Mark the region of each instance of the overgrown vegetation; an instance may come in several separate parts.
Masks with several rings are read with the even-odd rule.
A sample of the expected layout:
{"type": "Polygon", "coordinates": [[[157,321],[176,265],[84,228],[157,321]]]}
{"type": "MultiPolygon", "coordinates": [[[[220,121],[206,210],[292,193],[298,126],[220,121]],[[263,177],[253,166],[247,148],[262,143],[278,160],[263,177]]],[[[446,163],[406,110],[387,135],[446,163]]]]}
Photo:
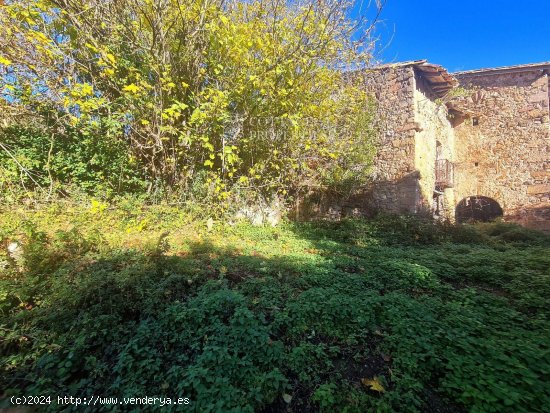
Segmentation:
{"type": "MultiPolygon", "coordinates": [[[[550,404],[550,311],[550,239],[543,234],[502,223],[455,227],[407,217],[382,217],[369,221],[347,221],[339,223],[286,223],[276,228],[214,222],[211,228],[182,210],[165,206],[143,209],[128,201],[115,208],[97,201],[86,208],[67,203],[31,211],[13,210],[0,215],[3,248],[0,299],[2,341],[0,385],[6,397],[13,394],[93,395],[190,397],[189,411],[334,412],[544,412],[550,404]],[[7,254],[7,246],[16,241],[21,247],[7,254]]],[[[104,411],[124,410],[119,406],[104,406],[104,411]]]]}
{"type": "Polygon", "coordinates": [[[140,0],[105,1],[101,0],[8,0],[0,10],[0,67],[2,126],[0,130],[0,191],[14,199],[36,195],[35,190],[51,197],[53,192],[74,193],[76,188],[98,197],[108,198],[128,192],[154,194],[156,198],[176,197],[210,202],[210,207],[222,208],[240,198],[286,198],[300,189],[320,186],[342,191],[366,181],[373,154],[372,102],[359,86],[344,81],[344,71],[366,65],[370,58],[369,22],[347,19],[354,2],[338,0],[275,2],[270,1],[140,0]]]}
{"type": "MultiPolygon", "coordinates": [[[[268,228],[239,223],[237,217],[270,218],[303,193],[330,191],[344,197],[367,182],[375,148],[372,100],[348,72],[369,64],[373,21],[350,21],[364,6],[345,0],[254,1],[224,0],[0,0],[0,408],[10,405],[11,395],[49,395],[54,402],[39,407],[47,411],[80,411],[83,406],[57,404],[57,397],[188,397],[190,412],[544,412],[550,404],[550,239],[542,234],[503,223],[461,227],[406,217],[390,217],[334,223],[288,223],[268,228]]],[[[91,411],[128,411],[129,405],[99,403],[91,411]]],[[[385,1],[369,2],[376,16],[385,1]]],[[[181,406],[168,405],[162,411],[181,411],[181,406]]]]}

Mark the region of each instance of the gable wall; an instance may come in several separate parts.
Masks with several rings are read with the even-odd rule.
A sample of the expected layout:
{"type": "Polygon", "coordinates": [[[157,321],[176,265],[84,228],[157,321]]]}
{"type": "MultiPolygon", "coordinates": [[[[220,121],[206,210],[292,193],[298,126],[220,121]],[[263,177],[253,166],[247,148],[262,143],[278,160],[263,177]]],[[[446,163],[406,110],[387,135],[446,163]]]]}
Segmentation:
{"type": "Polygon", "coordinates": [[[490,197],[497,201],[503,209],[506,218],[530,226],[550,230],[550,130],[548,77],[540,71],[525,71],[516,73],[456,75],[462,86],[468,89],[470,96],[459,101],[458,105],[470,112],[471,116],[460,120],[455,124],[456,144],[456,179],[455,194],[457,202],[468,196],[480,195],[490,197]],[[480,122],[477,126],[472,125],[472,117],[477,117],[480,122]]]}

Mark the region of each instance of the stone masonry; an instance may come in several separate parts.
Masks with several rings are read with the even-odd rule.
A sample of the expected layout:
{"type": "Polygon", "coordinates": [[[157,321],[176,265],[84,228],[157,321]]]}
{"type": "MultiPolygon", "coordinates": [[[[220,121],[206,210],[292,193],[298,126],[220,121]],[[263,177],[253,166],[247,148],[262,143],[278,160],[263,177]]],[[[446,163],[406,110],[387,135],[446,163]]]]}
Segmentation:
{"type": "Polygon", "coordinates": [[[466,98],[458,99],[453,104],[458,111],[455,123],[456,155],[455,195],[459,199],[478,194],[492,198],[501,205],[506,219],[541,229],[550,230],[550,125],[548,65],[504,69],[464,72],[455,74],[461,85],[471,92],[466,98]],[[470,116],[460,116],[461,107],[470,116]]]}
{"type": "Polygon", "coordinates": [[[423,61],[415,61],[370,69],[360,73],[367,92],[374,94],[378,103],[378,123],[380,138],[372,185],[362,193],[361,202],[355,201],[356,207],[368,212],[376,210],[399,213],[427,213],[452,220],[465,216],[476,218],[493,218],[502,211],[503,219],[550,231],[550,124],[549,83],[550,63],[481,70],[450,74],[442,67],[423,61]]]}
{"type": "Polygon", "coordinates": [[[413,67],[408,66],[399,68],[389,67],[374,71],[364,73],[365,77],[363,80],[368,87],[368,93],[374,93],[378,106],[378,126],[380,133],[380,137],[373,177],[375,189],[369,188],[367,196],[363,197],[366,209],[375,210],[384,210],[389,212],[398,213],[416,212],[416,208],[419,201],[418,172],[415,166],[415,137],[419,129],[415,116],[415,76],[413,67]]]}

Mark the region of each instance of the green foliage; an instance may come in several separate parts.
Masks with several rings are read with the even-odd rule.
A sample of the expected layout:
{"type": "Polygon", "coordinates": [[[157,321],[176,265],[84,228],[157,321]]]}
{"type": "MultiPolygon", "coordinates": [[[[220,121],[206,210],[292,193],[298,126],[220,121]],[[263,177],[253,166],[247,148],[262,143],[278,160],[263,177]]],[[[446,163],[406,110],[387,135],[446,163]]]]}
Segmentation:
{"type": "MultiPolygon", "coordinates": [[[[101,0],[26,0],[6,3],[0,15],[0,36],[7,41],[0,49],[0,69],[5,73],[6,85],[0,107],[5,110],[7,131],[17,141],[31,122],[41,127],[39,139],[19,142],[15,148],[33,174],[45,165],[56,181],[105,195],[148,189],[164,195],[173,191],[203,193],[223,208],[232,203],[231,194],[244,190],[271,195],[286,195],[305,186],[327,186],[344,193],[365,182],[374,154],[371,99],[359,86],[345,81],[344,70],[364,66],[369,60],[368,26],[348,19],[354,3],[346,1],[266,2],[183,0],[120,0],[115,8],[101,0]]],[[[21,165],[10,165],[2,175],[3,185],[18,186],[21,165]]]]}
{"type": "Polygon", "coordinates": [[[51,189],[55,192],[59,190],[70,191],[72,185],[85,192],[107,197],[132,191],[145,190],[145,182],[143,174],[128,154],[129,148],[123,141],[115,139],[106,127],[84,128],[66,128],[64,133],[49,135],[46,128],[37,126],[33,127],[15,126],[0,130],[0,140],[6,150],[0,150],[0,192],[10,195],[16,200],[18,190],[22,188],[32,190],[41,187],[45,190],[51,189]]]}
{"type": "MultiPolygon", "coordinates": [[[[21,243],[21,255],[11,257],[5,247],[0,255],[1,385],[3,396],[27,394],[103,395],[116,397],[155,396],[189,396],[191,412],[264,411],[419,412],[544,412],[549,403],[550,337],[548,302],[550,295],[550,239],[545,235],[500,223],[456,227],[405,217],[388,217],[332,223],[285,224],[277,228],[217,225],[209,230],[178,209],[166,206],[143,207],[139,199],[127,199],[118,207],[97,201],[84,207],[67,203],[33,211],[15,210],[0,215],[2,244],[21,243]],[[383,388],[381,392],[364,385],[375,378],[383,388]]],[[[120,406],[103,406],[102,411],[124,411],[120,406]]]]}

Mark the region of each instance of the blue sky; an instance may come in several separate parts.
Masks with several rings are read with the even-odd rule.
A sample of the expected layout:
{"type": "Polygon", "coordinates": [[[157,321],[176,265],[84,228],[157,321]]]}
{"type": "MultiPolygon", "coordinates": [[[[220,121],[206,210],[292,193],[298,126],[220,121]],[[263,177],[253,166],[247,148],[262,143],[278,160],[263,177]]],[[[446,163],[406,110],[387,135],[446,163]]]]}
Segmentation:
{"type": "Polygon", "coordinates": [[[386,62],[426,59],[433,63],[440,64],[452,71],[550,61],[550,0],[393,0],[387,0],[387,4],[381,16],[382,20],[377,30],[380,40],[378,47],[379,58],[386,62]]]}

